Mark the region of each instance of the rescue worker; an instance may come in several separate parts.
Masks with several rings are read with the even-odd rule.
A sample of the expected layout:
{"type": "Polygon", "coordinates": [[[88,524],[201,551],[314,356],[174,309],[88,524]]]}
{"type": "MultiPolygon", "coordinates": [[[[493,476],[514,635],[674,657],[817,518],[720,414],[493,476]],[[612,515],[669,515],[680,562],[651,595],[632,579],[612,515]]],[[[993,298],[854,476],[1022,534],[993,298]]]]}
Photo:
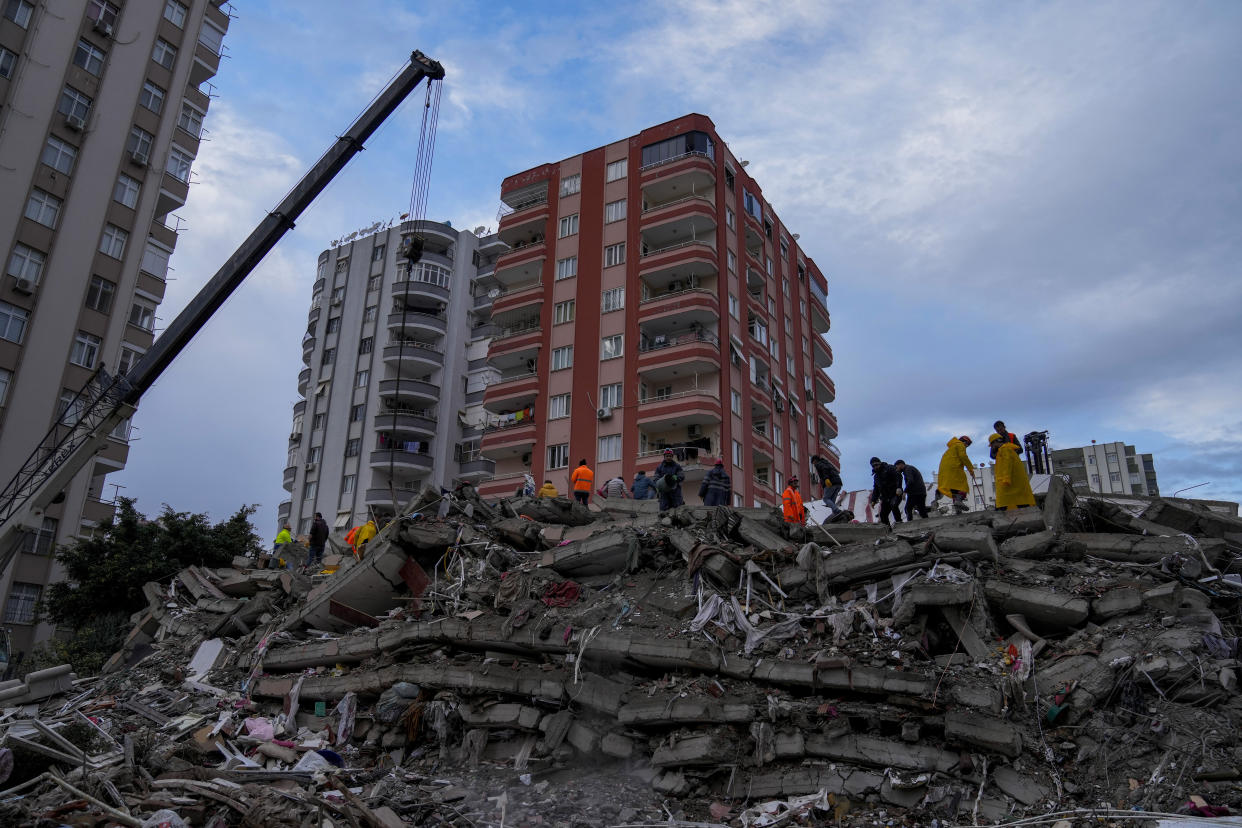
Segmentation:
{"type": "Polygon", "coordinates": [[[647,476],[645,470],[638,470],[630,489],[634,499],[639,500],[652,499],[656,497],[652,479],[647,476]]]}
{"type": "Polygon", "coordinates": [[[593,489],[594,473],[588,466],[585,458],[582,458],[578,467],[571,474],[570,480],[573,497],[584,506],[588,505],[591,493],[593,489]]]}
{"type": "Polygon", "coordinates": [[[730,504],[732,492],[731,485],[731,478],[725,470],[722,459],[717,459],[713,467],[705,476],[700,486],[699,495],[705,506],[726,506],[730,504]]]}
{"type": "Polygon", "coordinates": [[[361,559],[364,553],[364,548],[368,541],[376,535],[378,530],[374,519],[370,519],[359,528],[354,540],[355,544],[355,557],[361,559]]]}
{"type": "Polygon", "coordinates": [[[936,500],[942,495],[951,496],[955,515],[969,510],[966,500],[969,489],[966,477],[968,471],[972,482],[976,479],[973,465],[965,450],[973,443],[969,436],[962,436],[949,439],[939,467],[936,500]]]}
{"type": "Polygon", "coordinates": [[[877,457],[871,457],[870,462],[873,473],[873,489],[869,501],[871,505],[880,504],[878,521],[888,526],[890,513],[894,524],[901,523],[900,505],[902,496],[901,487],[901,476],[893,466],[883,462],[877,457]]]}
{"type": "Polygon", "coordinates": [[[279,565],[288,569],[289,564],[285,556],[285,551],[293,542],[293,538],[291,534],[291,525],[286,522],[274,540],[273,554],[277,556],[279,565]]]}
{"type": "Polygon", "coordinates": [[[916,512],[923,518],[928,518],[928,508],[926,504],[926,496],[927,492],[924,479],[919,470],[899,459],[893,465],[894,469],[900,474],[904,482],[905,504],[905,514],[907,522],[911,520],[916,512]]]}
{"type": "Polygon", "coordinates": [[[623,479],[619,475],[606,482],[602,488],[604,498],[622,499],[629,498],[630,494],[627,490],[623,479]]]}
{"type": "Polygon", "coordinates": [[[799,480],[797,476],[789,477],[787,486],[782,494],[784,521],[789,524],[804,525],[806,518],[806,512],[799,489],[799,480]]]}
{"type": "Polygon", "coordinates": [[[351,528],[344,538],[346,544],[356,553],[355,542],[361,526],[356,526],[351,528]]]}
{"type": "Polygon", "coordinates": [[[663,454],[663,460],[654,471],[655,486],[659,499],[659,511],[663,512],[684,505],[684,498],[681,485],[685,478],[684,469],[676,462],[674,450],[666,449],[663,454]]]}
{"type": "Polygon", "coordinates": [[[1023,450],[1016,435],[1008,431],[1004,422],[998,419],[994,424],[994,429],[995,433],[989,439],[989,448],[990,456],[994,461],[997,456],[997,451],[999,446],[1005,443],[1012,443],[1016,448],[1016,453],[1020,455],[1023,450]],[[995,438],[1001,438],[998,440],[994,441],[995,438]]]}
{"type": "Polygon", "coordinates": [[[1035,505],[1035,500],[1025,465],[1018,456],[1016,445],[1005,438],[999,432],[989,437],[989,446],[996,459],[994,470],[996,490],[996,505],[999,510],[1005,510],[1010,507],[1018,508],[1035,505]]]}
{"type": "Polygon", "coordinates": [[[824,503],[832,512],[831,516],[835,517],[842,510],[836,503],[842,489],[842,480],[838,471],[827,459],[819,455],[813,455],[811,459],[812,465],[820,481],[821,487],[821,497],[824,503]]]}
{"type": "Polygon", "coordinates": [[[543,484],[538,491],[538,497],[543,498],[556,498],[560,494],[551,480],[545,480],[543,484]]]}
{"type": "Polygon", "coordinates": [[[324,552],[330,530],[321,513],[316,512],[310,528],[308,542],[309,550],[306,565],[307,571],[312,572],[321,567],[323,563],[324,552]]]}

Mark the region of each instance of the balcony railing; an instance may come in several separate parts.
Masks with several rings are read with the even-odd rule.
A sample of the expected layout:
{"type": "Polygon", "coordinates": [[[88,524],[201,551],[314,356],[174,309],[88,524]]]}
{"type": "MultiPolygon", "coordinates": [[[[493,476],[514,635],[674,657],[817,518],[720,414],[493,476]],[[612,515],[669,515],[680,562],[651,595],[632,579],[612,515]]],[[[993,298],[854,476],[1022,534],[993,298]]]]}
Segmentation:
{"type": "Polygon", "coordinates": [[[525,371],[518,373],[502,374],[489,384],[489,387],[500,384],[528,379],[539,375],[534,371],[525,371]]]}
{"type": "Polygon", "coordinates": [[[494,336],[493,340],[500,340],[517,336],[539,330],[541,326],[538,318],[513,325],[500,328],[494,336]]]}
{"type": "Polygon", "coordinates": [[[701,287],[692,287],[673,291],[669,291],[645,297],[640,300],[640,304],[643,304],[676,296],[681,296],[692,293],[703,294],[714,297],[715,295],[714,291],[710,289],[701,287]]]}
{"type": "Polygon", "coordinates": [[[517,212],[548,203],[548,195],[545,188],[543,191],[531,194],[521,199],[515,204],[511,205],[502,201],[497,214],[497,220],[517,212]]]}
{"type": "Polygon", "coordinates": [[[642,250],[641,257],[645,258],[680,248],[695,245],[699,245],[712,247],[712,241],[707,239],[700,240],[696,239],[692,239],[656,248],[650,246],[644,245],[642,250]]]}
{"type": "Polygon", "coordinates": [[[693,194],[657,204],[646,204],[641,212],[644,214],[669,207],[674,205],[692,201],[703,201],[711,205],[712,201],[711,197],[704,195],[693,194]]]}
{"type": "Polygon", "coordinates": [[[540,288],[541,288],[543,283],[539,280],[500,288],[496,298],[502,297],[540,288]]]}
{"type": "Polygon", "coordinates": [[[515,421],[503,421],[486,424],[483,428],[483,433],[492,433],[532,425],[536,422],[533,417],[527,417],[523,419],[515,421]]]}
{"type": "Polygon", "coordinates": [[[640,398],[640,405],[664,402],[677,399],[695,396],[707,396],[719,401],[719,396],[716,389],[706,388],[696,388],[662,395],[650,395],[645,398],[640,398]]]}
{"type": "Polygon", "coordinates": [[[719,338],[710,331],[699,331],[673,335],[659,335],[643,337],[640,341],[639,352],[647,352],[680,345],[698,343],[704,343],[719,347],[719,338]]]}
{"type": "Polygon", "coordinates": [[[640,167],[640,171],[645,171],[680,161],[687,158],[696,156],[706,158],[711,160],[713,156],[710,152],[695,150],[647,164],[640,167]]]}
{"type": "Polygon", "coordinates": [[[437,413],[436,409],[428,408],[419,408],[403,406],[389,406],[377,415],[377,423],[382,424],[379,419],[385,416],[400,415],[417,417],[433,421],[437,421],[437,413]]]}

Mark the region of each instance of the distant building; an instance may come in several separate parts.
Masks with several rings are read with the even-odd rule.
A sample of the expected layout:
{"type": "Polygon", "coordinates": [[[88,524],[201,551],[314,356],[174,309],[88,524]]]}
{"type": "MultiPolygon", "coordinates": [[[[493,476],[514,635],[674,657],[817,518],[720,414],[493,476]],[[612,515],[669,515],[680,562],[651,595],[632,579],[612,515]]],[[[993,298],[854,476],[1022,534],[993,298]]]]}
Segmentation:
{"type": "MultiPolygon", "coordinates": [[[[0,1],[0,249],[4,269],[0,279],[0,486],[7,483],[56,422],[71,423],[80,403],[75,396],[99,368],[122,374],[153,344],[170,259],[177,240],[177,219],[170,213],[186,203],[192,180],[191,168],[205,134],[204,123],[230,17],[227,6],[205,0],[47,3],[34,0],[0,1]]],[[[48,508],[39,527],[21,537],[19,552],[0,583],[1,623],[10,629],[15,652],[51,635],[51,624],[36,624],[36,607],[47,584],[64,578],[51,550],[87,533],[114,514],[106,486],[107,475],[126,466],[130,426],[125,422],[64,490],[64,499],[48,508]]]]}
{"type": "Polygon", "coordinates": [[[1074,492],[1081,493],[1159,495],[1156,473],[1152,454],[1137,454],[1134,446],[1117,442],[1098,444],[1094,442],[1088,446],[1051,451],[1051,462],[1054,473],[1068,475],[1074,492]]]}
{"type": "Polygon", "coordinates": [[[461,480],[489,480],[496,464],[481,455],[483,389],[494,373],[486,361],[491,326],[485,322],[492,301],[486,286],[498,255],[508,248],[494,235],[481,238],[443,222],[402,223],[322,252],[313,288],[297,391],[304,398],[294,405],[283,486],[293,497],[279,505],[278,520],[290,522],[297,534],[305,534],[316,510],[337,528],[364,521],[370,511],[381,517],[395,514],[425,484],[448,487],[461,480]],[[400,251],[405,241],[422,237],[425,247],[420,260],[412,265],[400,251]]]}

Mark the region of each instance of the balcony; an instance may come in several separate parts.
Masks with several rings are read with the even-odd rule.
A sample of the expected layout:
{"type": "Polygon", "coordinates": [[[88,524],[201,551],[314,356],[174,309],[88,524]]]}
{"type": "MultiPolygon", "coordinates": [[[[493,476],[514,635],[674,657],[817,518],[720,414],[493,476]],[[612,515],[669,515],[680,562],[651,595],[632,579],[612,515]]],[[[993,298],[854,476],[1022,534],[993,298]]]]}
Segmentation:
{"type": "Polygon", "coordinates": [[[502,373],[500,379],[486,387],[483,397],[484,407],[490,411],[496,412],[523,409],[533,404],[538,395],[539,377],[536,372],[519,369],[519,371],[506,375],[502,373]]]}
{"type": "Polygon", "coordinates": [[[832,412],[825,408],[819,412],[821,441],[839,436],[837,417],[832,412]]]}
{"type": "Polygon", "coordinates": [[[371,452],[369,459],[369,464],[372,468],[381,469],[392,469],[405,472],[429,471],[432,467],[434,462],[432,457],[427,454],[396,450],[382,449],[371,452]]]}
{"type": "Polygon", "coordinates": [[[815,334],[820,335],[828,333],[831,327],[830,315],[827,309],[816,302],[811,302],[811,317],[812,329],[815,334]]]}
{"type": "Polygon", "coordinates": [[[444,256],[456,244],[458,237],[457,230],[438,221],[421,220],[419,221],[404,221],[399,230],[403,236],[420,236],[424,241],[425,248],[444,256]]]}
{"type": "Polygon", "coordinates": [[[435,346],[416,340],[407,340],[386,345],[383,352],[383,359],[385,364],[395,369],[409,368],[421,373],[427,373],[443,367],[444,361],[444,353],[435,346]]]}
{"type": "Polygon", "coordinates": [[[487,426],[481,439],[481,451],[489,457],[499,460],[529,453],[535,444],[537,432],[535,421],[530,418],[511,424],[500,424],[487,426]]]}
{"type": "Polygon", "coordinates": [[[291,465],[284,469],[282,481],[282,487],[287,491],[292,492],[292,488],[296,477],[297,467],[296,465],[291,465]]]}
{"type": "Polygon", "coordinates": [[[321,304],[318,302],[312,305],[308,313],[308,327],[312,326],[317,323],[321,315],[321,304]]]}
{"type": "Polygon", "coordinates": [[[292,507],[292,500],[287,500],[281,502],[278,506],[278,519],[282,522],[286,521],[290,516],[292,507]]]}
{"type": "Polygon", "coordinates": [[[367,489],[364,498],[365,506],[391,509],[402,510],[420,492],[422,488],[410,488],[404,485],[393,489],[379,487],[367,489]],[[392,503],[395,496],[397,503],[392,503]]]}
{"type": "MultiPolygon", "coordinates": [[[[705,450],[701,450],[696,458],[677,461],[682,467],[687,483],[700,480],[714,466],[714,456],[705,450]]],[[[663,449],[658,448],[637,453],[637,468],[645,469],[659,465],[663,458],[663,449]]]]}
{"type": "Polygon", "coordinates": [[[644,224],[640,233],[643,267],[671,256],[687,247],[700,251],[703,246],[710,247],[714,253],[716,237],[716,222],[711,206],[697,200],[693,200],[669,217],[644,224]]]}
{"type": "Polygon", "coordinates": [[[675,290],[648,297],[641,300],[639,314],[640,321],[647,321],[674,314],[683,322],[705,325],[720,318],[719,300],[714,291],[705,287],[694,287],[675,290]]]}
{"type": "Polygon", "coordinates": [[[674,334],[656,333],[648,334],[642,330],[639,346],[638,369],[645,379],[654,380],[664,379],[679,375],[684,376],[696,373],[718,372],[720,368],[719,340],[714,332],[707,330],[700,330],[674,334]]]}
{"type": "Polygon", "coordinates": [[[498,215],[498,228],[497,235],[500,241],[511,246],[519,245],[542,239],[545,235],[550,214],[546,185],[520,199],[514,199],[517,207],[503,202],[498,215]]]}
{"type": "Polygon", "coordinates": [[[496,357],[505,355],[516,356],[540,348],[541,326],[540,320],[536,318],[517,321],[504,325],[497,323],[495,332],[489,346],[489,359],[495,361],[496,357]]]}
{"type": "Polygon", "coordinates": [[[424,407],[438,403],[440,394],[440,387],[426,380],[408,379],[388,379],[380,381],[379,393],[382,398],[405,400],[410,400],[420,407],[424,407]]]}
{"type": "Polygon", "coordinates": [[[308,389],[311,374],[311,370],[308,366],[300,372],[298,378],[298,391],[299,395],[305,397],[308,389]]]}
{"type": "Polygon", "coordinates": [[[397,312],[389,314],[387,324],[390,331],[404,331],[409,334],[435,337],[445,335],[447,331],[447,322],[444,316],[416,311],[397,312]]]}
{"type": "Polygon", "coordinates": [[[495,472],[496,462],[486,457],[480,452],[463,454],[459,462],[459,470],[458,477],[475,482],[491,478],[495,472]]]}
{"type": "Polygon", "coordinates": [[[714,206],[716,189],[714,164],[698,162],[684,163],[675,162],[649,167],[650,174],[644,175],[642,183],[643,216],[660,213],[666,209],[690,199],[702,199],[714,206]]]}
{"type": "Polygon", "coordinates": [[[523,283],[513,283],[502,288],[500,292],[492,301],[492,311],[494,316],[498,316],[504,312],[541,304],[543,300],[543,284],[541,280],[534,280],[523,283]]]}
{"type": "Polygon", "coordinates": [[[420,437],[435,437],[439,431],[435,409],[429,409],[409,407],[390,407],[374,416],[373,426],[375,430],[383,432],[410,432],[420,437]]]}
{"type": "Polygon", "coordinates": [[[537,243],[533,242],[513,247],[497,259],[494,278],[502,284],[517,281],[525,281],[538,276],[542,269],[542,263],[547,254],[547,245],[543,240],[537,243]]]}
{"type": "Polygon", "coordinates": [[[816,401],[822,404],[832,403],[835,399],[835,383],[825,374],[821,371],[815,371],[815,378],[816,401]]]}
{"type": "Polygon", "coordinates": [[[705,151],[694,150],[640,167],[640,174],[644,182],[670,178],[682,175],[689,171],[697,171],[709,173],[714,175],[715,165],[712,155],[705,151]]]}
{"type": "Polygon", "coordinates": [[[769,461],[774,458],[774,446],[770,434],[765,430],[758,428],[752,427],[752,436],[751,440],[752,452],[754,456],[762,457],[769,461]]]}
{"type": "Polygon", "coordinates": [[[812,343],[815,368],[821,370],[829,368],[833,363],[833,353],[830,345],[823,340],[821,336],[815,336],[812,343]]]}
{"type": "Polygon", "coordinates": [[[304,336],[302,344],[302,359],[303,363],[309,366],[309,362],[316,345],[317,339],[313,336],[308,334],[304,336]]]}
{"type": "Polygon", "coordinates": [[[649,430],[695,425],[718,424],[721,420],[721,405],[716,389],[700,388],[659,396],[652,396],[638,403],[637,423],[649,430]]]}
{"type": "Polygon", "coordinates": [[[395,282],[392,288],[394,297],[404,297],[410,300],[423,302],[434,306],[438,303],[448,303],[450,296],[450,288],[431,282],[415,279],[395,282]]]}

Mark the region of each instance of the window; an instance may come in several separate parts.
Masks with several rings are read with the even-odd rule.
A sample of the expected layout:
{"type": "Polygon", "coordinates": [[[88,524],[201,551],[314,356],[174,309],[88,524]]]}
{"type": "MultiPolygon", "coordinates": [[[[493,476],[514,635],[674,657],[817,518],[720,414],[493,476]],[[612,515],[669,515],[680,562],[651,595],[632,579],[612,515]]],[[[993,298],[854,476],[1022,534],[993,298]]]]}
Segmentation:
{"type": "Polygon", "coordinates": [[[356,377],[355,387],[364,388],[369,385],[369,378],[370,370],[361,370],[357,372],[356,377]]]}
{"type": "Polygon", "coordinates": [[[334,288],[331,294],[331,300],[333,304],[340,304],[343,300],[345,293],[345,286],[340,286],[334,288]]]}
{"type": "Polygon", "coordinates": [[[89,369],[93,369],[98,358],[101,342],[101,338],[79,330],[72,346],[69,361],[73,364],[89,369]]]}
{"type": "Polygon", "coordinates": [[[577,256],[572,256],[557,261],[556,270],[556,279],[559,280],[574,277],[577,273],[577,256]]]}
{"type": "Polygon", "coordinates": [[[87,18],[93,21],[111,26],[115,25],[117,21],[119,13],[118,7],[106,0],[89,0],[87,11],[87,18]]]}
{"type": "Polygon", "coordinates": [[[385,256],[386,246],[381,244],[376,246],[373,250],[371,260],[373,262],[379,262],[383,261],[385,256]]]}
{"type": "Polygon", "coordinates": [[[11,371],[0,368],[0,406],[3,406],[7,396],[7,392],[11,383],[13,375],[11,371]]]}
{"type": "Polygon", "coordinates": [[[317,463],[321,460],[322,452],[322,446],[313,446],[308,450],[307,461],[309,463],[317,463]]]}
{"type": "Polygon", "coordinates": [[[613,408],[620,407],[622,403],[622,383],[612,384],[601,386],[599,398],[599,406],[602,408],[613,408]]]}
{"type": "Polygon", "coordinates": [[[341,495],[347,495],[351,494],[355,491],[357,478],[356,474],[352,474],[343,476],[342,480],[341,495]]]}
{"type": "Polygon", "coordinates": [[[795,365],[795,358],[787,353],[786,358],[787,373],[792,377],[796,376],[795,365]]]}
{"type": "Polygon", "coordinates": [[[335,362],[336,348],[325,348],[322,354],[321,365],[329,365],[335,362]]]}
{"type": "Polygon", "coordinates": [[[365,308],[363,322],[373,322],[377,317],[377,305],[373,305],[365,308]]]}
{"type": "Polygon", "coordinates": [[[325,332],[329,334],[338,332],[341,326],[341,316],[335,316],[328,319],[325,332]]]}
{"type": "Polygon", "coordinates": [[[727,250],[727,265],[729,272],[736,273],[737,259],[737,255],[731,250],[727,250]]]}
{"type": "Polygon", "coordinates": [[[365,404],[358,404],[351,407],[349,422],[358,422],[364,419],[365,404]]]}
{"type": "Polygon", "coordinates": [[[349,258],[341,258],[336,261],[334,273],[339,275],[347,273],[349,266],[349,258]]]}
{"type": "Polygon", "coordinates": [[[555,419],[569,417],[570,394],[562,394],[560,395],[552,396],[549,401],[549,419],[555,419]]]}
{"type": "Polygon", "coordinates": [[[1095,465],[1095,463],[1096,459],[1094,455],[1088,455],[1087,461],[1089,465],[1095,465]]]}
{"type": "Polygon", "coordinates": [[[351,457],[359,455],[361,450],[361,438],[350,438],[346,444],[344,454],[345,457],[351,457]]]}
{"type": "Polygon", "coordinates": [[[32,282],[39,282],[46,260],[45,254],[20,243],[15,245],[8,264],[7,273],[15,278],[27,279],[32,282]]]}
{"type": "Polygon", "coordinates": [[[317,481],[307,481],[304,483],[303,496],[304,501],[314,499],[317,493],[317,481]]]}
{"type": "Polygon", "coordinates": [[[762,206],[760,200],[748,191],[743,190],[743,206],[747,213],[761,221],[763,217],[762,212],[762,206]]]}
{"type": "Polygon", "coordinates": [[[782,439],[782,430],[780,426],[773,424],[773,433],[772,438],[776,446],[779,447],[783,446],[782,439]]]}
{"type": "Polygon", "coordinates": [[[564,443],[553,445],[548,447],[548,463],[547,465],[549,469],[556,469],[568,467],[568,443],[564,443]]]}
{"type": "Polygon", "coordinates": [[[726,165],[725,170],[725,180],[727,188],[731,191],[733,191],[735,187],[735,174],[733,170],[726,165]]]}
{"type": "Polygon", "coordinates": [[[1091,482],[1094,487],[1099,488],[1101,484],[1101,480],[1100,475],[1094,473],[1091,477],[1091,482]]]}
{"type": "Polygon", "coordinates": [[[609,336],[602,338],[600,359],[605,360],[620,357],[622,357],[623,337],[620,333],[616,335],[609,336]]]}
{"type": "Polygon", "coordinates": [[[578,213],[573,215],[562,217],[559,222],[559,233],[558,237],[562,238],[574,235],[578,232],[578,213]]]}
{"type": "Polygon", "coordinates": [[[735,318],[739,318],[739,301],[736,295],[730,293],[728,296],[728,310],[730,315],[735,318]]]}
{"type": "Polygon", "coordinates": [[[603,436],[598,439],[598,449],[597,462],[606,462],[620,460],[622,448],[622,438],[620,434],[603,436]]]}
{"type": "Polygon", "coordinates": [[[576,303],[574,299],[562,302],[556,303],[554,307],[554,325],[566,323],[573,321],[574,317],[576,303]]]}
{"type": "Polygon", "coordinates": [[[184,23],[187,15],[187,7],[176,0],[166,0],[164,12],[164,18],[168,20],[178,27],[184,27],[184,23]]]}
{"type": "Polygon", "coordinates": [[[123,375],[128,373],[143,354],[137,350],[126,346],[122,346],[118,359],[118,374],[123,375]]]}
{"type": "Polygon", "coordinates": [[[625,261],[625,243],[623,242],[604,247],[604,266],[607,267],[623,264],[625,261]]]}
{"type": "Polygon", "coordinates": [[[28,311],[0,300],[0,338],[20,344],[22,340],[28,317],[28,311]]]}
{"type": "Polygon", "coordinates": [[[360,355],[363,355],[372,353],[374,344],[374,337],[365,337],[360,340],[358,351],[360,355]]]}
{"type": "Polygon", "coordinates": [[[215,54],[219,56],[222,52],[223,46],[224,31],[218,28],[209,22],[204,21],[199,33],[198,42],[205,46],[215,54]]]}
{"type": "Polygon", "coordinates": [[[563,347],[552,349],[551,370],[560,370],[572,367],[573,357],[573,346],[565,346],[563,347]]]}
{"type": "Polygon", "coordinates": [[[195,108],[187,102],[183,102],[181,111],[178,121],[178,127],[196,138],[201,137],[203,125],[204,114],[195,108]]]}
{"type": "Polygon", "coordinates": [[[131,308],[131,311],[128,318],[128,323],[146,331],[152,331],[154,326],[155,312],[154,306],[147,302],[143,301],[135,301],[131,308]]]}
{"type": "Polygon", "coordinates": [[[606,290],[602,291],[601,312],[608,312],[623,309],[624,305],[625,289],[621,287],[606,290]]]}
{"type": "Polygon", "coordinates": [[[25,211],[25,217],[54,229],[57,223],[62,203],[60,199],[38,188],[34,188],[28,200],[25,211]]]}
{"type": "Polygon", "coordinates": [[[791,436],[789,443],[789,451],[791,460],[796,463],[799,459],[799,448],[797,440],[791,436]]]}
{"type": "Polygon", "coordinates": [[[733,458],[733,465],[739,469],[742,467],[743,449],[742,443],[736,440],[732,440],[733,458]]]}
{"type": "Polygon", "coordinates": [[[4,623],[21,624],[33,624],[35,620],[36,608],[41,597],[42,585],[14,581],[11,586],[9,595],[5,608],[4,623]]]}
{"type": "Polygon", "coordinates": [[[153,143],[153,135],[140,128],[135,126],[131,130],[126,147],[127,151],[138,158],[144,163],[149,159],[153,143]]]}
{"type": "Polygon", "coordinates": [[[175,146],[170,151],[166,165],[166,171],[178,180],[188,184],[190,180],[190,174],[193,157],[188,153],[175,146]]]}
{"type": "Polygon", "coordinates": [[[804,354],[810,356],[810,351],[809,340],[807,336],[802,336],[802,349],[804,354]]]}
{"type": "Polygon", "coordinates": [[[3,16],[17,24],[20,27],[24,29],[28,27],[33,13],[34,5],[26,0],[7,0],[4,10],[3,16]]]}
{"type": "Polygon", "coordinates": [[[76,119],[79,124],[84,124],[88,116],[93,99],[70,86],[66,86],[63,91],[58,106],[58,111],[67,118],[76,119]]]}
{"type": "Polygon", "coordinates": [[[622,159],[608,163],[606,167],[606,181],[610,182],[627,177],[627,159],[622,159]]]}
{"type": "Polygon", "coordinates": [[[140,190],[140,181],[121,173],[114,187],[113,199],[127,207],[132,209],[136,207],[140,190]]]}
{"type": "Polygon", "coordinates": [[[768,275],[770,276],[774,275],[774,263],[771,257],[765,257],[765,268],[768,275]]]}
{"type": "Polygon", "coordinates": [[[741,414],[742,398],[741,394],[736,390],[731,390],[731,409],[733,413],[739,415],[741,414]]]}
{"type": "Polygon", "coordinates": [[[324,428],[326,420],[326,414],[321,412],[314,414],[312,421],[312,431],[322,430],[324,428]]]}
{"type": "Polygon", "coordinates": [[[106,224],[100,240],[99,251],[113,258],[119,259],[123,258],[128,232],[112,224],[106,224]]]}
{"type": "Polygon", "coordinates": [[[175,62],[177,48],[162,38],[158,38],[152,54],[152,60],[163,67],[171,70],[175,62]]]}
{"type": "Polygon", "coordinates": [[[1121,483],[1121,476],[1120,472],[1110,472],[1110,481],[1114,483],[1121,483]]]}
{"type": "Polygon", "coordinates": [[[165,92],[162,88],[149,81],[145,81],[139,99],[140,105],[158,114],[162,111],[165,96],[165,92]]]}
{"type": "Polygon", "coordinates": [[[693,154],[714,158],[714,143],[710,136],[701,131],[692,131],[678,136],[643,147],[641,161],[643,168],[693,154]]]}
{"type": "Polygon", "coordinates": [[[727,228],[735,228],[735,214],[733,210],[726,206],[725,211],[727,228]]]}
{"type": "Polygon", "coordinates": [[[567,196],[580,192],[581,177],[578,173],[573,175],[562,178],[560,188],[560,196],[567,196]]]}
{"type": "Polygon", "coordinates": [[[605,204],[605,223],[609,223],[622,220],[626,217],[626,200],[623,199],[611,202],[605,204]]]}
{"type": "Polygon", "coordinates": [[[49,136],[41,158],[41,162],[66,175],[71,173],[76,159],[77,149],[71,145],[54,136],[49,136]]]}
{"type": "Polygon", "coordinates": [[[73,63],[93,75],[97,76],[101,74],[105,58],[105,53],[94,45],[85,40],[79,40],[73,59],[73,63]]]}
{"type": "Polygon", "coordinates": [[[153,242],[148,240],[140,267],[144,271],[158,278],[163,279],[167,276],[171,251],[153,242]]]}
{"type": "Polygon", "coordinates": [[[367,291],[368,292],[376,291],[380,289],[382,279],[380,275],[375,275],[368,278],[367,291]]]}

